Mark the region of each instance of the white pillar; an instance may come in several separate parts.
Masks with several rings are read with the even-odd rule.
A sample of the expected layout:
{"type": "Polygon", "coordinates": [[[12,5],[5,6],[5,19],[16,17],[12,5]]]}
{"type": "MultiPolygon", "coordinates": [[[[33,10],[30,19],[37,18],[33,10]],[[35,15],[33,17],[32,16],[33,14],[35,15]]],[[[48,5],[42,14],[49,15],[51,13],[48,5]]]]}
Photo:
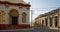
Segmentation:
{"type": "Polygon", "coordinates": [[[60,29],[60,13],[59,11],[58,18],[58,26],[60,29]]]}
{"type": "Polygon", "coordinates": [[[5,24],[10,24],[9,21],[10,23],[9,18],[9,13],[8,15],[9,11],[9,7],[6,7],[6,5],[4,9],[6,9],[4,11],[6,12],[5,17],[5,24]]]}
{"type": "Polygon", "coordinates": [[[22,16],[23,15],[19,14],[18,19],[18,24],[22,24],[22,16]]]}
{"type": "Polygon", "coordinates": [[[54,29],[55,25],[55,18],[53,16],[52,23],[53,23],[52,26],[54,29]]]}
{"type": "Polygon", "coordinates": [[[5,23],[8,24],[9,24],[9,14],[7,12],[5,18],[5,23]]]}
{"type": "Polygon", "coordinates": [[[60,27],[60,16],[58,22],[58,27],[60,27]]]}
{"type": "Polygon", "coordinates": [[[50,19],[48,17],[48,28],[50,25],[50,19]]]}

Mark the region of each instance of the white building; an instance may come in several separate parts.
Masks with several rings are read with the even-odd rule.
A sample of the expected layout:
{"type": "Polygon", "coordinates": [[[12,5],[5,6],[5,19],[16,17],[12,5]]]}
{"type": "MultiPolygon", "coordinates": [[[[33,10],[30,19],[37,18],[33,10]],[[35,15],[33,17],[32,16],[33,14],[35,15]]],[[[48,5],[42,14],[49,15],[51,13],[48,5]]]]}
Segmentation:
{"type": "Polygon", "coordinates": [[[23,28],[30,28],[30,23],[29,18],[30,20],[29,16],[30,18],[30,6],[32,6],[28,3],[26,3],[22,0],[0,0],[0,29],[13,29],[17,28],[15,29],[20,28],[18,29],[23,28]]]}
{"type": "Polygon", "coordinates": [[[58,8],[56,9],[51,11],[44,14],[39,15],[35,20],[36,23],[38,23],[38,25],[41,24],[45,26],[50,28],[51,29],[56,29],[60,30],[60,8],[58,8]]]}

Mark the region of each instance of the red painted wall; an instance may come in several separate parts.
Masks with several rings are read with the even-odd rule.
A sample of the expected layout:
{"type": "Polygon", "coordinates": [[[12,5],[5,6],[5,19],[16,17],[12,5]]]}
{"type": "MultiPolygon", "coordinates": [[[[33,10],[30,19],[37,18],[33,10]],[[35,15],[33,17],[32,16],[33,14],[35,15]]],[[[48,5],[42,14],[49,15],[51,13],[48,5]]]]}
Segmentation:
{"type": "Polygon", "coordinates": [[[30,24],[22,24],[15,26],[10,26],[7,24],[0,24],[0,30],[5,29],[19,29],[30,28],[30,24]]]}

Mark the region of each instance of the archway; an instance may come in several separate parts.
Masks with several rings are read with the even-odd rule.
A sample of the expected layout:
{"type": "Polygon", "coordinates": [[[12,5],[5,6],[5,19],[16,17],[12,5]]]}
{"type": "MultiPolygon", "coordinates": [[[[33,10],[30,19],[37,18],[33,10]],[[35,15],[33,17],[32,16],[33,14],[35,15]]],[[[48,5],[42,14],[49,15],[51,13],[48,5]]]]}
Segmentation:
{"type": "Polygon", "coordinates": [[[11,11],[10,9],[9,16],[9,23],[13,25],[14,27],[14,25],[18,25],[18,18],[19,14],[17,10],[16,9],[12,9],[11,11]]]}
{"type": "Polygon", "coordinates": [[[55,16],[55,27],[59,26],[58,25],[58,16],[55,16]]]}

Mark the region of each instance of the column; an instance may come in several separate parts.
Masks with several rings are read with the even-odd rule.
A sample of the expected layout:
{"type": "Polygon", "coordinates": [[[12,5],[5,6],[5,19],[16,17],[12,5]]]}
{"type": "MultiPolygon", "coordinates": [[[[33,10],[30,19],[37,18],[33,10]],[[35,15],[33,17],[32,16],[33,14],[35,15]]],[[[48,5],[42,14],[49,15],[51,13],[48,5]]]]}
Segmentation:
{"type": "Polygon", "coordinates": [[[58,26],[60,29],[60,16],[58,22],[58,26]]]}
{"type": "Polygon", "coordinates": [[[50,19],[48,17],[48,28],[50,25],[50,19]]]}
{"type": "Polygon", "coordinates": [[[22,24],[22,16],[23,15],[19,14],[18,19],[18,24],[22,24]]]}
{"type": "Polygon", "coordinates": [[[55,26],[55,19],[54,16],[52,22],[53,20],[52,25],[53,29],[55,26]]]}
{"type": "Polygon", "coordinates": [[[10,23],[9,18],[9,14],[7,13],[6,12],[5,19],[6,23],[5,21],[6,24],[10,24],[9,21],[10,23]]]}
{"type": "Polygon", "coordinates": [[[8,12],[9,14],[9,7],[4,6],[6,7],[4,8],[6,13],[5,16],[5,22],[6,20],[5,24],[10,24],[9,16],[8,12]]]}
{"type": "Polygon", "coordinates": [[[60,11],[58,14],[58,28],[60,28],[60,11]]]}

